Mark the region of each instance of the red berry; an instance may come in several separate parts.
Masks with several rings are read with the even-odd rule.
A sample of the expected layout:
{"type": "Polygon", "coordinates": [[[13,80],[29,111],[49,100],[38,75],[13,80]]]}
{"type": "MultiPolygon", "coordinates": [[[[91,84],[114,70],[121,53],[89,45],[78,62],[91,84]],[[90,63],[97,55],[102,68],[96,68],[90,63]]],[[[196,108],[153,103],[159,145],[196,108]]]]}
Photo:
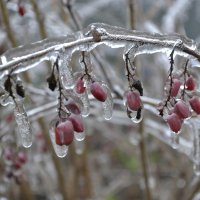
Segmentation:
{"type": "Polygon", "coordinates": [[[74,131],[79,132],[83,132],[84,130],[84,126],[83,121],[81,117],[77,115],[71,114],[68,119],[68,120],[72,122],[74,130],[74,131]]]}
{"type": "Polygon", "coordinates": [[[174,109],[174,113],[175,113],[182,119],[188,118],[191,114],[190,109],[189,111],[189,107],[184,101],[180,100],[182,101],[179,101],[175,104],[174,109]]]}
{"type": "Polygon", "coordinates": [[[25,164],[27,160],[27,155],[23,152],[19,152],[17,156],[17,159],[20,163],[25,164]]]}
{"type": "Polygon", "coordinates": [[[170,128],[173,132],[177,133],[179,132],[181,128],[182,122],[178,115],[175,113],[172,114],[168,116],[167,115],[166,121],[170,128]]]}
{"type": "Polygon", "coordinates": [[[75,102],[75,101],[71,99],[69,100],[68,100],[66,105],[65,105],[69,112],[73,113],[74,114],[80,114],[81,112],[81,111],[78,106],[75,102]]]}
{"type": "Polygon", "coordinates": [[[21,169],[22,165],[22,163],[18,160],[16,160],[14,164],[15,169],[18,169],[16,170],[21,169]]]}
{"type": "Polygon", "coordinates": [[[180,80],[178,79],[173,79],[173,83],[172,84],[170,96],[173,97],[177,96],[178,93],[181,85],[182,84],[180,80]]]}
{"type": "Polygon", "coordinates": [[[18,12],[20,16],[24,16],[25,14],[25,9],[24,5],[20,4],[18,6],[18,12]]]}
{"type": "Polygon", "coordinates": [[[126,95],[127,103],[128,108],[129,108],[134,111],[137,111],[141,106],[141,100],[139,92],[135,91],[128,91],[126,95]]]}
{"type": "Polygon", "coordinates": [[[105,89],[97,82],[95,82],[91,84],[90,90],[93,96],[98,100],[102,102],[104,102],[107,98],[107,93],[105,89]]]}
{"type": "Polygon", "coordinates": [[[191,91],[195,89],[195,82],[192,76],[190,76],[186,81],[185,85],[186,83],[186,89],[191,91]]]}
{"type": "Polygon", "coordinates": [[[191,108],[198,114],[200,114],[200,103],[199,98],[194,96],[195,97],[192,97],[189,101],[191,108]]]}
{"type": "Polygon", "coordinates": [[[79,94],[81,94],[85,92],[86,88],[84,85],[84,83],[83,79],[79,78],[76,83],[75,88],[76,92],[79,94]]]}
{"type": "Polygon", "coordinates": [[[73,126],[71,122],[71,121],[66,120],[68,121],[62,122],[59,124],[58,125],[55,129],[55,140],[56,144],[61,146],[64,145],[68,145],[72,143],[74,135],[74,131],[73,126]]]}

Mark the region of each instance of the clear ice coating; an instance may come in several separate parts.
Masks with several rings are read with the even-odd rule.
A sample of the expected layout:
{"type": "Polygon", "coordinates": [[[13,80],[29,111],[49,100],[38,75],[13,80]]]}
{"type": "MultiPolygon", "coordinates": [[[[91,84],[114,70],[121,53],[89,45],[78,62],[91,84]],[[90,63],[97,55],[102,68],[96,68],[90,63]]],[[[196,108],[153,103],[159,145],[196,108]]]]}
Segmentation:
{"type": "Polygon", "coordinates": [[[170,137],[171,141],[171,145],[173,149],[178,149],[179,147],[179,134],[171,131],[171,136],[170,137]]]}
{"type": "Polygon", "coordinates": [[[23,104],[23,100],[21,99],[16,99],[15,102],[16,104],[14,110],[15,119],[18,127],[18,134],[20,138],[20,142],[25,148],[29,148],[32,144],[32,133],[30,123],[26,112],[23,104]]]}
{"type": "Polygon", "coordinates": [[[65,89],[69,89],[73,88],[74,84],[74,79],[72,74],[72,70],[69,65],[71,58],[71,53],[70,51],[67,51],[60,53],[59,58],[60,56],[59,63],[59,70],[60,78],[65,89]]]}
{"type": "Polygon", "coordinates": [[[50,123],[50,125],[49,132],[52,144],[55,152],[58,157],[62,158],[66,156],[68,152],[68,145],[63,145],[61,146],[56,144],[55,135],[55,129],[56,123],[59,121],[56,119],[54,120],[50,123]]]}
{"type": "Polygon", "coordinates": [[[79,61],[81,66],[84,71],[85,69],[86,66],[87,68],[87,72],[90,73],[92,72],[92,66],[90,53],[86,52],[81,52],[82,56],[81,54],[79,61]]]}
{"type": "MultiPolygon", "coordinates": [[[[187,38],[187,37],[177,34],[169,34],[167,35],[155,33],[142,32],[133,30],[128,30],[120,27],[112,26],[106,24],[100,23],[94,23],[90,25],[89,25],[86,33],[89,34],[93,28],[94,29],[95,29],[104,36],[110,37],[112,39],[104,39],[106,40],[101,42],[112,48],[116,48],[125,47],[127,44],[132,43],[132,45],[138,46],[138,49],[135,55],[144,54],[150,54],[158,52],[168,53],[168,51],[172,49],[174,44],[179,40],[183,42],[185,46],[193,50],[196,50],[197,46],[195,42],[192,40],[187,38]]],[[[182,51],[179,51],[177,48],[175,54],[182,55],[180,56],[188,57],[188,55],[182,51]]]]}
{"type": "Polygon", "coordinates": [[[12,97],[9,97],[11,96],[7,93],[3,94],[5,95],[0,96],[0,103],[2,106],[6,106],[10,104],[14,104],[12,97]]]}
{"type": "Polygon", "coordinates": [[[102,84],[102,86],[107,92],[107,100],[106,98],[105,102],[101,103],[103,104],[103,116],[105,120],[110,120],[112,118],[113,110],[113,100],[110,89],[108,87],[106,84],[102,84]]]}
{"type": "MultiPolygon", "coordinates": [[[[192,40],[184,36],[177,34],[170,34],[166,35],[162,34],[154,33],[141,32],[132,30],[128,30],[120,27],[112,26],[106,24],[100,23],[93,23],[83,30],[75,33],[60,37],[56,38],[47,39],[30,44],[19,47],[9,50],[2,55],[2,65],[0,65],[0,78],[2,78],[9,73],[12,68],[13,73],[20,73],[34,67],[45,60],[49,60],[50,54],[57,51],[66,50],[71,49],[71,53],[78,51],[90,51],[99,45],[104,44],[113,48],[117,48],[124,47],[128,44],[133,43],[131,44],[139,47],[135,55],[144,54],[150,54],[158,52],[163,52],[168,54],[172,49],[174,45],[177,41],[182,41],[185,49],[186,48],[193,51],[198,54],[200,45],[196,43],[192,40]],[[92,34],[95,29],[101,36],[101,42],[93,42],[92,38],[92,34]]],[[[176,48],[175,55],[177,54],[186,57],[192,57],[183,51],[180,44],[180,48],[176,48]]]]}

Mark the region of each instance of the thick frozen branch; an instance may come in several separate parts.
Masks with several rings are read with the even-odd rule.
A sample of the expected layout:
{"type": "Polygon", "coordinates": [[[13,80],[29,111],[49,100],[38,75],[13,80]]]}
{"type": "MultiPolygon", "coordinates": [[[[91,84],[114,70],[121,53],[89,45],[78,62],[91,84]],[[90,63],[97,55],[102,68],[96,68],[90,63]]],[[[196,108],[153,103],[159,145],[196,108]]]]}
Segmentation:
{"type": "Polygon", "coordinates": [[[4,53],[1,58],[2,64],[0,67],[1,78],[3,77],[12,71],[12,73],[19,73],[27,70],[37,65],[41,62],[45,60],[49,60],[52,56],[56,56],[57,53],[65,52],[69,55],[76,51],[90,51],[99,45],[104,44],[113,48],[126,48],[127,50],[134,49],[134,56],[141,54],[150,54],[154,53],[161,52],[169,54],[174,46],[177,45],[175,49],[175,54],[182,55],[180,56],[195,58],[200,62],[199,44],[181,35],[175,34],[166,35],[156,34],[134,31],[129,30],[118,27],[114,27],[106,24],[95,23],[88,26],[88,28],[70,35],[67,35],[62,37],[50,39],[46,39],[42,41],[13,49],[10,50],[4,53]]]}

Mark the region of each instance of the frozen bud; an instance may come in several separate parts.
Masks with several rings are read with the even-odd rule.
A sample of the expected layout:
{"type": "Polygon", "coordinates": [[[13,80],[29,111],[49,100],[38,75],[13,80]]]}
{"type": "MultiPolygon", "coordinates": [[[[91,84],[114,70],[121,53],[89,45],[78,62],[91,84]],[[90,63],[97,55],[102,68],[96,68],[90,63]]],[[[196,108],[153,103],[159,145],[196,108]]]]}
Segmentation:
{"type": "Polygon", "coordinates": [[[191,114],[190,109],[189,111],[189,106],[183,101],[181,100],[177,102],[174,107],[174,113],[175,113],[182,119],[188,118],[191,114]]]}
{"type": "Polygon", "coordinates": [[[133,111],[137,111],[141,106],[141,100],[140,95],[138,91],[128,91],[126,94],[127,104],[128,108],[129,108],[133,111]]]}
{"type": "Polygon", "coordinates": [[[59,123],[55,129],[55,140],[56,144],[61,146],[64,145],[68,145],[72,143],[74,135],[74,131],[73,126],[71,122],[67,120],[67,121],[59,123]]]}
{"type": "Polygon", "coordinates": [[[84,126],[82,118],[78,115],[71,114],[68,118],[68,120],[72,122],[74,130],[75,131],[79,133],[79,132],[83,132],[84,130],[84,126]]]}
{"type": "Polygon", "coordinates": [[[68,111],[74,114],[80,114],[81,112],[80,108],[78,106],[75,102],[75,101],[71,99],[69,100],[68,100],[65,106],[66,107],[68,111]]]}
{"type": "Polygon", "coordinates": [[[178,79],[173,79],[173,83],[172,84],[170,96],[173,97],[177,96],[178,93],[181,85],[182,84],[180,80],[178,79]]]}
{"type": "Polygon", "coordinates": [[[76,93],[81,94],[85,92],[86,88],[84,85],[84,80],[80,78],[76,81],[75,89],[76,93]]]}
{"type": "Polygon", "coordinates": [[[186,89],[191,91],[195,89],[195,81],[193,77],[191,75],[186,81],[185,85],[186,83],[186,89]]]}
{"type": "Polygon", "coordinates": [[[106,90],[102,87],[100,83],[96,82],[93,82],[90,87],[90,90],[93,96],[98,100],[102,102],[106,102],[105,101],[107,98],[107,94],[106,90]]]}
{"type": "Polygon", "coordinates": [[[191,108],[198,114],[200,114],[200,102],[199,98],[194,96],[195,97],[192,97],[189,101],[191,108]]]}
{"type": "Polygon", "coordinates": [[[168,116],[167,115],[166,121],[168,125],[173,132],[178,133],[180,131],[182,123],[182,121],[176,113],[174,113],[172,114],[168,116]]]}

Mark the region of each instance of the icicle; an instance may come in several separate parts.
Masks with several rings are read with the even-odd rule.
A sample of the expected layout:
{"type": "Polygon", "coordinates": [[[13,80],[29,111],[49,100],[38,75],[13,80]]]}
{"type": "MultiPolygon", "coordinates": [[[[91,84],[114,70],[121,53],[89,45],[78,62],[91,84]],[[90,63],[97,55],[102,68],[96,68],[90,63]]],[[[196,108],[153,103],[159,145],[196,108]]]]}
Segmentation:
{"type": "Polygon", "coordinates": [[[110,120],[112,118],[113,110],[113,100],[110,89],[108,87],[106,84],[101,85],[104,87],[107,92],[107,100],[106,98],[105,102],[101,103],[103,104],[103,116],[105,120],[110,120]]]}
{"type": "Polygon", "coordinates": [[[90,105],[88,95],[86,90],[83,94],[77,94],[77,95],[81,100],[83,104],[83,108],[81,114],[83,117],[87,117],[89,115],[90,109],[90,105]]]}
{"type": "Polygon", "coordinates": [[[83,141],[84,140],[86,136],[85,132],[74,132],[74,136],[75,140],[79,141],[83,141]]]}
{"type": "Polygon", "coordinates": [[[50,134],[51,141],[53,145],[54,150],[57,156],[61,158],[65,157],[67,155],[68,151],[68,145],[57,145],[55,141],[56,141],[55,136],[55,129],[56,125],[58,122],[58,120],[56,119],[54,120],[50,123],[49,135],[50,134]]]}
{"type": "Polygon", "coordinates": [[[79,155],[81,155],[83,153],[84,147],[84,142],[75,140],[74,142],[75,144],[75,152],[79,155]]]}
{"type": "Polygon", "coordinates": [[[69,67],[69,63],[71,59],[71,52],[69,51],[65,52],[63,52],[60,54],[59,67],[59,71],[62,83],[65,89],[69,89],[73,88],[74,84],[74,81],[71,68],[69,67]]]}
{"type": "Polygon", "coordinates": [[[21,139],[21,141],[22,145],[26,148],[30,147],[32,144],[32,133],[30,123],[26,112],[24,108],[23,101],[22,99],[16,99],[16,105],[14,111],[15,119],[18,126],[18,132],[21,139]]]}
{"type": "Polygon", "coordinates": [[[171,145],[173,149],[178,149],[179,147],[179,135],[177,133],[171,132],[171,145]]]}

